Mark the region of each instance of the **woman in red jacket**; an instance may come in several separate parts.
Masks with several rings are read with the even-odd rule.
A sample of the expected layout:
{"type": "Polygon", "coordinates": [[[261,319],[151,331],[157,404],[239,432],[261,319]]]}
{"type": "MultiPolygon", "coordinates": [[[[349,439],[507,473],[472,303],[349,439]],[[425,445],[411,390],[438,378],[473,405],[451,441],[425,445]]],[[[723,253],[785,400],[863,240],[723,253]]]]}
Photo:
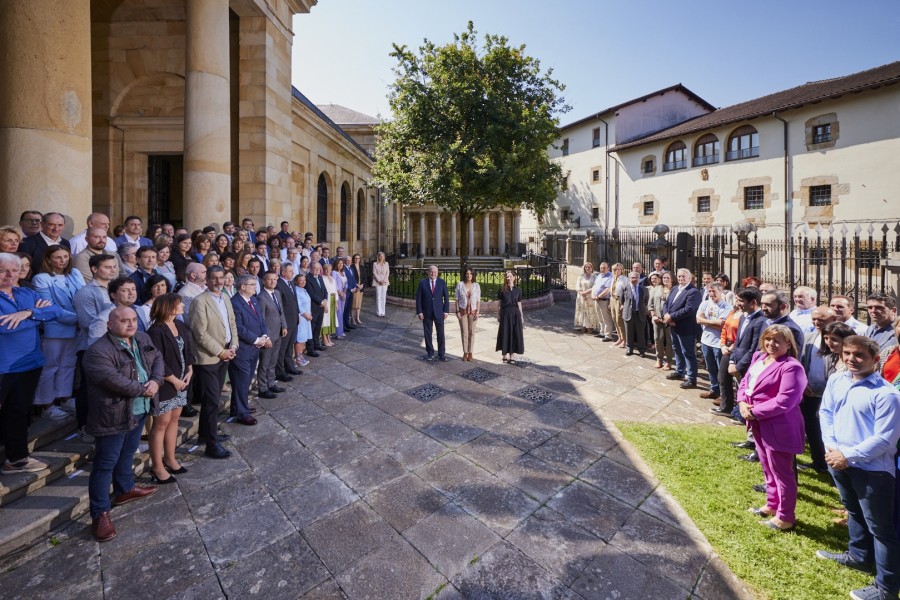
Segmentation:
{"type": "Polygon", "coordinates": [[[799,407],[808,380],[801,364],[797,359],[798,354],[792,331],[783,325],[772,325],[765,329],[760,339],[760,351],[755,354],[746,375],[741,381],[737,397],[740,411],[753,435],[765,478],[767,502],[763,508],[749,508],[750,512],[763,517],[772,517],[760,523],[780,532],[794,529],[797,486],[793,465],[796,455],[804,451],[804,423],[799,407]]]}

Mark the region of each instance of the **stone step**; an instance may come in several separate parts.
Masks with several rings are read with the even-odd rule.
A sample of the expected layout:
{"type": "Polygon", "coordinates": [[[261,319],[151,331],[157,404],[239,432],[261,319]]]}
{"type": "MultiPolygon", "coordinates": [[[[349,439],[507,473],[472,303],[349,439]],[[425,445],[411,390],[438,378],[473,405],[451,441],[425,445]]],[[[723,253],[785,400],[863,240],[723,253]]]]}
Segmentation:
{"type": "MultiPolygon", "coordinates": [[[[76,439],[62,440],[34,453],[35,457],[51,464],[51,468],[37,474],[23,474],[38,478],[22,483],[15,493],[25,489],[17,499],[0,506],[0,558],[27,547],[43,536],[71,520],[78,518],[88,510],[88,481],[90,466],[86,461],[93,447],[76,439]],[[37,485],[42,476],[42,484],[37,485]]],[[[177,441],[179,445],[196,435],[198,430],[198,418],[180,419],[177,441]]],[[[145,452],[135,455],[134,468],[136,477],[144,474],[149,467],[149,455],[145,452]]],[[[3,477],[0,483],[12,484],[6,480],[19,476],[9,475],[3,477]]]]}
{"type": "MultiPolygon", "coordinates": [[[[77,430],[77,425],[74,415],[64,420],[57,421],[41,417],[34,417],[29,428],[29,440],[28,444],[29,452],[32,452],[60,438],[66,437],[77,430]]],[[[5,462],[6,458],[6,453],[4,445],[0,445],[0,463],[5,462]]]]}

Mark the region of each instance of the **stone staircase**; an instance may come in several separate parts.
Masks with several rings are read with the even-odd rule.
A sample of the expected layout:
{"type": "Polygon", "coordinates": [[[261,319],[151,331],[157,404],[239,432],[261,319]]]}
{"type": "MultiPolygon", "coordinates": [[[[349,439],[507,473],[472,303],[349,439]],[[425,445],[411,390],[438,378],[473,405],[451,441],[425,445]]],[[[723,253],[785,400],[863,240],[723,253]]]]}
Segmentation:
{"type": "MultiPolygon", "coordinates": [[[[38,473],[25,473],[0,476],[0,558],[25,548],[62,525],[83,515],[88,509],[88,481],[94,445],[81,441],[76,434],[76,423],[73,416],[61,422],[38,417],[34,419],[29,430],[29,447],[34,457],[48,464],[48,468],[38,473]]],[[[197,433],[197,418],[181,418],[179,425],[178,445],[197,433]]],[[[145,452],[134,455],[134,467],[136,476],[143,474],[149,466],[149,455],[145,452]]],[[[0,445],[0,461],[6,461],[5,449],[0,445]]]]}
{"type": "MultiPolygon", "coordinates": [[[[477,271],[491,271],[504,269],[505,261],[503,257],[497,256],[470,256],[468,259],[468,264],[477,271]]],[[[441,257],[431,256],[423,258],[423,266],[427,267],[431,265],[436,265],[441,272],[458,272],[460,267],[460,262],[459,257],[453,257],[445,256],[441,257]]]]}

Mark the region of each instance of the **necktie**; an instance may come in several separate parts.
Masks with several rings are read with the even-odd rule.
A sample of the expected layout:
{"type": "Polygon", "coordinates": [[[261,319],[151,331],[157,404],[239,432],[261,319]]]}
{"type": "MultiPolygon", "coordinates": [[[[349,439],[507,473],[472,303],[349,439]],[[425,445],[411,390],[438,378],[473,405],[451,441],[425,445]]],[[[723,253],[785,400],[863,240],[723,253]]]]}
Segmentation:
{"type": "Polygon", "coordinates": [[[251,300],[248,300],[248,304],[250,307],[255,316],[259,316],[257,311],[251,300]]]}
{"type": "Polygon", "coordinates": [[[435,286],[434,280],[431,280],[431,292],[434,296],[435,286]]]}
{"type": "Polygon", "coordinates": [[[639,302],[638,290],[637,286],[633,286],[633,293],[635,305],[637,305],[639,302]]]}
{"type": "Polygon", "coordinates": [[[280,305],[274,292],[270,292],[270,294],[275,305],[280,315],[281,311],[282,313],[280,305]]]}

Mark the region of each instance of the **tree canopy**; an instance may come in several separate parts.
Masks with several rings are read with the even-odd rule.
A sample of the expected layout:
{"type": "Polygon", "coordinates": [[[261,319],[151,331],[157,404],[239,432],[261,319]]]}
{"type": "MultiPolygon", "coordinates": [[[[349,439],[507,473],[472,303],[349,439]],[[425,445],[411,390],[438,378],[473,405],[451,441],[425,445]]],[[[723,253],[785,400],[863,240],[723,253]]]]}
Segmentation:
{"type": "MultiPolygon", "coordinates": [[[[512,47],[505,36],[485,35],[483,47],[478,46],[476,29],[470,21],[465,33],[454,35],[454,41],[440,47],[426,39],[416,55],[405,46],[394,45],[391,56],[397,59],[395,82],[390,87],[388,97],[394,118],[379,126],[374,174],[376,183],[384,188],[389,199],[408,205],[432,203],[449,212],[458,213],[462,223],[493,208],[525,206],[542,215],[552,205],[563,182],[560,166],[548,159],[547,150],[558,135],[558,114],[569,110],[560,94],[565,87],[552,77],[552,69],[542,73],[539,61],[525,54],[525,46],[512,47]]],[[[467,248],[467,227],[461,226],[461,248],[467,248]]]]}

